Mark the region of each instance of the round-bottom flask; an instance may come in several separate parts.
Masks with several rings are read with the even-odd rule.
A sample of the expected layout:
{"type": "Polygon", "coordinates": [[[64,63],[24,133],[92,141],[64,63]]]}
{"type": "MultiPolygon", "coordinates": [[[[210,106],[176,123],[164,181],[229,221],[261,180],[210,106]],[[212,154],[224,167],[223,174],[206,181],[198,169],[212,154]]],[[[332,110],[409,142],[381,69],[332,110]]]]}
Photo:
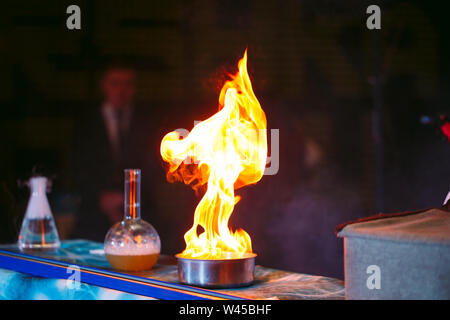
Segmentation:
{"type": "Polygon", "coordinates": [[[152,225],[140,218],[140,191],[141,173],[139,169],[125,169],[125,175],[124,220],[115,224],[108,232],[105,238],[104,245],[105,254],[111,266],[115,269],[126,271],[139,271],[151,269],[156,262],[159,256],[161,247],[159,235],[152,225]]]}

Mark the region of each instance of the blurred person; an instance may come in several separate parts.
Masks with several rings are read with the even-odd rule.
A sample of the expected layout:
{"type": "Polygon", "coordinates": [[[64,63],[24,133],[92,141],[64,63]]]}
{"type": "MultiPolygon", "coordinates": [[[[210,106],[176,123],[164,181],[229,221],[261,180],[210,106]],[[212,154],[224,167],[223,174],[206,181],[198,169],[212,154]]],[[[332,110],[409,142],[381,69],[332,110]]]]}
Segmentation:
{"type": "Polygon", "coordinates": [[[87,109],[85,113],[80,118],[76,128],[74,150],[74,157],[75,175],[81,199],[81,203],[77,221],[76,236],[99,241],[103,240],[107,231],[112,224],[121,220],[123,216],[123,170],[127,168],[141,168],[143,177],[142,194],[147,206],[151,206],[151,192],[147,192],[146,186],[150,186],[150,180],[152,168],[160,167],[154,159],[154,153],[158,150],[155,144],[159,138],[155,136],[155,127],[149,113],[149,109],[135,104],[136,88],[136,72],[132,66],[125,64],[114,64],[107,67],[101,79],[101,89],[103,96],[103,101],[95,107],[87,109]]]}

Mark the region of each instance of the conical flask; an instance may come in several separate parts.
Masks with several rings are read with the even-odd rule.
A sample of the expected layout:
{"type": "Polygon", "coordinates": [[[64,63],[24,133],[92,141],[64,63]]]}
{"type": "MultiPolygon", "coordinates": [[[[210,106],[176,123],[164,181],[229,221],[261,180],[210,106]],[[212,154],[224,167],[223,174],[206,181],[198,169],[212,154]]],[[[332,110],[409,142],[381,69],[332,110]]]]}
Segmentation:
{"type": "Polygon", "coordinates": [[[22,251],[29,250],[41,250],[45,251],[58,249],[60,245],[60,241],[54,220],[46,194],[47,184],[48,181],[46,177],[40,177],[33,177],[29,180],[30,196],[24,219],[23,220],[18,242],[18,246],[22,251]]]}

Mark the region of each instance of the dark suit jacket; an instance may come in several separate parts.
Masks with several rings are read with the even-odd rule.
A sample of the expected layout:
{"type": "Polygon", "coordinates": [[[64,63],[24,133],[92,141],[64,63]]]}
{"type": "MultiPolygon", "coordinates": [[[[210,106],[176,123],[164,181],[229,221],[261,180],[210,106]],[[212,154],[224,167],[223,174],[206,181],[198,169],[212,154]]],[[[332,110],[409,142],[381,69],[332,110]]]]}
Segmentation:
{"type": "Polygon", "coordinates": [[[119,159],[114,159],[112,145],[109,140],[106,126],[100,108],[91,109],[81,116],[76,127],[74,146],[74,165],[75,177],[78,191],[81,196],[81,206],[77,217],[76,236],[102,242],[111,224],[106,215],[99,210],[99,196],[102,191],[116,191],[123,192],[123,170],[127,168],[138,168],[142,169],[141,198],[145,198],[145,207],[151,207],[154,200],[152,189],[157,184],[151,183],[154,176],[160,177],[162,172],[159,153],[160,134],[157,121],[151,117],[149,109],[135,106],[133,111],[128,132],[124,139],[123,148],[119,159]]]}

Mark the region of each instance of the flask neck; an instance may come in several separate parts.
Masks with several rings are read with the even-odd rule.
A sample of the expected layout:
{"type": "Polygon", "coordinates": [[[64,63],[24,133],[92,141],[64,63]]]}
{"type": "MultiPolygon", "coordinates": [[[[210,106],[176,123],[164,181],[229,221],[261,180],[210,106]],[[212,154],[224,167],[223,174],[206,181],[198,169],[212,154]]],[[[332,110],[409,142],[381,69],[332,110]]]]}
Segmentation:
{"type": "Polygon", "coordinates": [[[124,220],[134,219],[138,219],[141,217],[140,206],[140,198],[141,194],[140,190],[141,178],[141,173],[140,169],[127,169],[123,171],[125,176],[124,183],[124,220]]]}
{"type": "Polygon", "coordinates": [[[32,177],[29,182],[30,192],[30,196],[42,196],[46,194],[47,182],[47,178],[45,177],[32,177]]]}

